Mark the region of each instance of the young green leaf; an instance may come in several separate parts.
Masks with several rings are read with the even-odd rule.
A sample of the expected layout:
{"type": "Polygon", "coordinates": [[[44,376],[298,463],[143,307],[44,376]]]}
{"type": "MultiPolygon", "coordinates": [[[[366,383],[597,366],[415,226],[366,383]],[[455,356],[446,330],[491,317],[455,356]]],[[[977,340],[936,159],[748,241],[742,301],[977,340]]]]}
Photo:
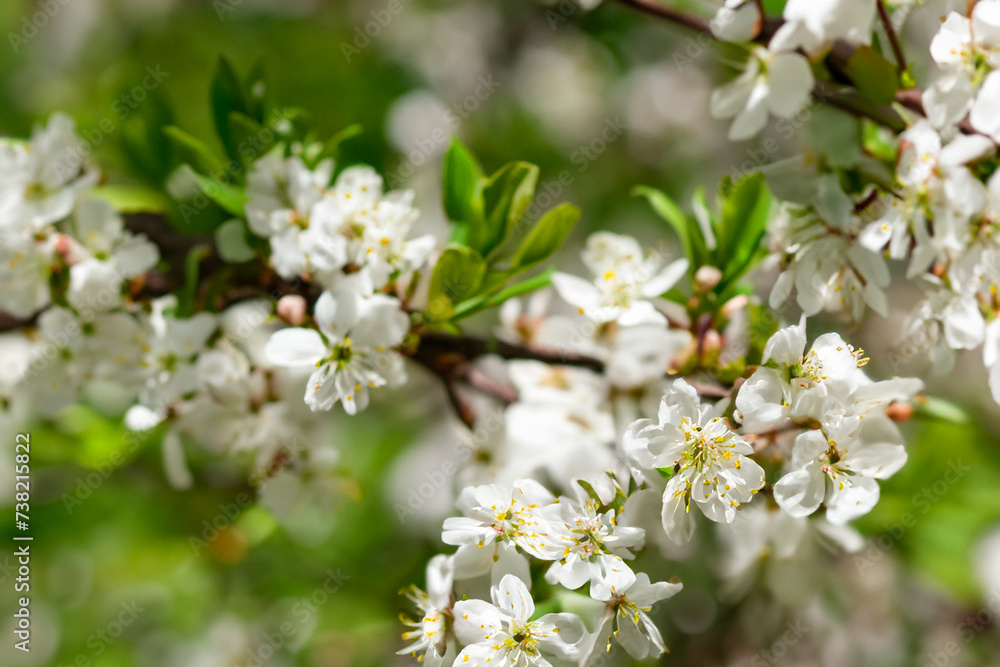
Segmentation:
{"type": "Polygon", "coordinates": [[[733,282],[739,279],[752,265],[755,258],[759,256],[762,243],[770,216],[773,200],[766,186],[765,177],[759,173],[744,178],[732,186],[728,197],[723,203],[719,229],[719,241],[717,258],[723,273],[723,279],[719,287],[720,291],[733,282]]]}
{"type": "Polygon", "coordinates": [[[454,222],[470,225],[481,223],[483,215],[482,196],[481,192],[483,176],[482,169],[475,157],[457,138],[452,143],[445,157],[443,180],[444,207],[448,218],[454,222]]]}
{"type": "Polygon", "coordinates": [[[899,89],[900,82],[896,66],[882,56],[870,46],[862,45],[857,48],[847,61],[846,72],[862,97],[875,105],[888,105],[893,103],[895,94],[899,89]]]}
{"type": "Polygon", "coordinates": [[[237,148],[238,144],[234,139],[231,131],[229,117],[231,112],[236,111],[247,114],[248,108],[244,95],[243,87],[230,61],[221,55],[212,81],[210,95],[213,115],[217,132],[229,156],[234,159],[240,159],[237,148]]]}
{"type": "Polygon", "coordinates": [[[667,195],[658,189],[647,186],[638,186],[632,189],[632,195],[645,197],[659,217],[669,224],[678,236],[682,250],[691,263],[693,267],[699,267],[705,264],[707,259],[707,251],[699,229],[696,223],[688,218],[674,201],[667,195]]]}
{"type": "Polygon", "coordinates": [[[210,199],[231,215],[241,216],[245,215],[245,206],[247,199],[246,193],[243,189],[223,183],[215,179],[199,174],[194,174],[197,183],[202,192],[210,199]]]}
{"type": "Polygon", "coordinates": [[[477,249],[485,256],[498,249],[511,234],[523,217],[533,200],[539,173],[538,166],[524,162],[513,162],[507,164],[491,176],[483,187],[482,195],[486,221],[486,225],[470,227],[469,245],[477,249]]]}
{"type": "Polygon", "coordinates": [[[244,97],[246,104],[246,111],[248,115],[259,123],[264,123],[268,112],[268,88],[263,60],[262,59],[255,62],[246,78],[244,86],[244,97]]]}
{"type": "Polygon", "coordinates": [[[181,162],[188,164],[196,171],[205,174],[220,174],[225,172],[226,164],[219,156],[202,141],[175,126],[168,126],[163,128],[163,132],[173,144],[179,155],[181,162]]]}
{"type": "Polygon", "coordinates": [[[536,222],[513,256],[511,263],[512,268],[524,270],[538,264],[553,254],[564,242],[581,215],[580,208],[568,203],[563,203],[549,211],[536,222]]]}
{"type": "Polygon", "coordinates": [[[322,150],[315,160],[317,163],[327,158],[338,158],[341,144],[353,137],[360,135],[363,131],[363,127],[359,124],[355,123],[348,126],[338,132],[329,139],[324,145],[322,150]]]}
{"type": "Polygon", "coordinates": [[[119,213],[152,213],[165,214],[170,210],[171,200],[164,194],[160,190],[140,185],[105,185],[92,190],[91,195],[109,202],[119,213]]]}
{"type": "Polygon", "coordinates": [[[444,251],[438,261],[432,274],[429,295],[429,313],[434,319],[441,320],[449,319],[454,314],[454,305],[475,296],[481,286],[486,270],[486,265],[480,254],[471,248],[453,246],[444,251]]]}
{"type": "Polygon", "coordinates": [[[274,135],[253,118],[239,111],[234,111],[229,113],[229,125],[231,135],[235,143],[239,162],[246,168],[251,163],[263,157],[273,145],[274,135]]]}

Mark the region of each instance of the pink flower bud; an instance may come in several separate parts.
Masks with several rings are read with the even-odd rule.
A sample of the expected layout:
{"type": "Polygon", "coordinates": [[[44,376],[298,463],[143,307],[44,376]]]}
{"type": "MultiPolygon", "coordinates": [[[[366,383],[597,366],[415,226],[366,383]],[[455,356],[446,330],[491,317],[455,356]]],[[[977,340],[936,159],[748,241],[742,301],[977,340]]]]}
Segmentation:
{"type": "Polygon", "coordinates": [[[305,299],[299,295],[285,295],[278,300],[277,307],[277,313],[279,317],[293,326],[300,326],[305,323],[306,319],[307,304],[305,299]]]}

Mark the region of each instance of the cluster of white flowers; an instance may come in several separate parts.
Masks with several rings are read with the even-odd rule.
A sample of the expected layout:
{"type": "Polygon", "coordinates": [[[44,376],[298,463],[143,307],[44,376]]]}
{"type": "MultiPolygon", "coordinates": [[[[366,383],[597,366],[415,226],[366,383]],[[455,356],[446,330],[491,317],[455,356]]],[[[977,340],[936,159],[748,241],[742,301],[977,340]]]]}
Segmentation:
{"type": "Polygon", "coordinates": [[[13,364],[4,375],[2,415],[54,414],[78,401],[93,386],[127,407],[126,425],[141,432],[166,421],[163,443],[165,470],[172,484],[183,488],[192,482],[185,461],[181,435],[216,454],[247,455],[259,476],[269,476],[284,467],[336,460],[336,456],[306,444],[317,438],[318,423],[300,400],[296,376],[277,372],[264,355],[273,307],[268,302],[242,302],[217,315],[203,312],[180,318],[176,297],[157,298],[146,305],[132,301],[131,280],[140,278],[160,261],[158,248],[143,236],[130,233],[111,205],[93,193],[101,174],[83,157],[87,150],[68,116],[56,115],[28,141],[0,139],[0,282],[0,311],[22,318],[38,317],[33,329],[2,334],[4,362],[13,364]]]}
{"type": "Polygon", "coordinates": [[[354,166],[343,170],[331,184],[335,164],[328,158],[310,170],[299,156],[285,157],[282,145],[252,165],[248,176],[246,213],[250,228],[255,234],[269,239],[272,251],[271,260],[277,272],[286,279],[305,277],[332,291],[354,291],[365,296],[382,289],[393,279],[422,265],[436,243],[432,235],[406,239],[419,214],[413,207],[413,193],[407,190],[383,194],[382,176],[368,166],[354,166]]]}
{"type": "Polygon", "coordinates": [[[533,479],[516,480],[511,486],[486,485],[467,488],[457,503],[465,516],[446,519],[442,540],[459,547],[454,556],[436,556],[428,568],[426,593],[413,587],[410,594],[423,616],[404,637],[416,641],[400,652],[432,665],[548,665],[589,664],[610,649],[612,638],[638,660],[665,652],[663,639],[648,614],[656,603],[680,592],[682,584],[666,582],[651,583],[647,574],[634,572],[626,562],[644,545],[645,530],[629,523],[629,501],[611,476],[601,476],[576,486],[576,498],[555,497],[533,479]],[[550,584],[573,590],[589,584],[587,599],[594,601],[591,613],[584,613],[594,630],[589,632],[581,615],[567,612],[547,614],[534,619],[535,607],[530,591],[532,581],[529,562],[548,564],[543,578],[550,584]],[[481,586],[478,580],[489,581],[490,601],[467,597],[481,586]]]}
{"type": "MultiPolygon", "coordinates": [[[[870,41],[877,4],[872,0],[788,0],[783,11],[784,22],[765,47],[752,45],[744,71],[737,79],[716,89],[711,100],[711,114],[719,119],[734,118],[729,134],[731,141],[742,141],[754,137],[765,128],[769,115],[785,118],[793,117],[810,99],[815,82],[809,57],[819,54],[837,39],[865,45],[870,41]]],[[[752,0],[726,0],[711,23],[713,34],[720,40],[739,43],[752,42],[760,32],[763,22],[758,3],[752,0]]]]}
{"type": "MultiPolygon", "coordinates": [[[[836,310],[859,322],[867,309],[889,313],[890,260],[908,262],[907,277],[920,279],[928,292],[910,332],[930,330],[932,360],[940,370],[950,366],[953,351],[982,345],[995,396],[1000,402],[1000,236],[1000,176],[995,175],[1000,0],[980,0],[968,18],[953,14],[930,49],[943,74],[924,99],[929,119],[912,122],[900,138],[895,182],[850,189],[836,169],[802,159],[793,163],[801,200],[783,202],[768,228],[771,254],[780,270],[770,304],[781,309],[794,291],[804,319],[771,335],[757,367],[751,358],[750,297],[732,272],[724,252],[733,221],[701,210],[687,232],[700,234],[705,248],[673,262],[629,236],[602,231],[589,236],[581,260],[591,278],[553,272],[552,289],[502,303],[496,336],[506,343],[504,359],[478,352],[428,368],[484,394],[503,417],[457,477],[463,487],[440,539],[457,550],[428,564],[426,590],[408,590],[421,616],[408,622],[406,653],[432,665],[592,665],[617,644],[635,659],[659,656],[667,647],[651,615],[654,605],[682,591],[679,582],[651,580],[632,560],[648,543],[668,556],[690,551],[704,525],[714,525],[724,547],[721,574],[738,585],[768,552],[784,564],[808,554],[821,537],[852,551],[860,539],[847,524],[876,506],[882,481],[903,467],[908,455],[888,407],[912,400],[923,384],[914,379],[871,380],[863,369],[868,360],[834,332],[807,341],[805,317],[836,310]],[[538,616],[531,589],[546,591],[546,614],[538,616]]],[[[232,305],[220,313],[201,312],[173,296],[135,304],[141,277],[160,261],[156,246],[130,232],[109,204],[91,196],[100,174],[79,155],[71,122],[57,115],[28,142],[0,141],[0,281],[0,311],[38,321],[32,331],[0,337],[0,408],[13,412],[18,392],[38,411],[56,411],[74,402],[95,382],[121,387],[129,427],[162,430],[166,474],[178,488],[192,484],[184,453],[185,439],[220,455],[244,456],[265,476],[332,471],[339,454],[323,444],[329,411],[338,402],[350,416],[368,407],[372,389],[403,384],[407,354],[418,358],[422,336],[458,334],[458,325],[424,313],[439,242],[430,236],[409,238],[418,215],[410,192],[383,192],[382,178],[369,167],[351,166],[335,176],[333,161],[312,162],[279,146],[247,169],[245,218],[252,233],[269,240],[272,269],[302,294],[232,305]]],[[[750,45],[745,71],[712,95],[712,115],[733,119],[729,137],[741,141],[761,133],[771,115],[790,118],[806,104],[815,86],[813,66],[838,42],[869,44],[877,8],[874,0],[788,0],[781,25],[764,46],[759,2],[727,0],[711,25],[717,38],[750,45]]],[[[496,299],[523,256],[450,247],[471,260],[483,289],[471,309],[496,299]]],[[[482,204],[484,178],[467,193],[474,218],[482,204]]],[[[278,509],[288,489],[284,478],[265,503],[278,509]]],[[[461,409],[462,392],[449,384],[450,399],[461,409]]]]}
{"type": "Polygon", "coordinates": [[[916,279],[928,296],[917,308],[904,334],[904,355],[919,354],[927,358],[933,372],[944,373],[951,369],[956,351],[983,346],[983,360],[990,373],[990,386],[995,400],[1000,401],[1000,327],[997,323],[997,287],[1000,282],[1000,237],[996,233],[1000,212],[1000,181],[993,170],[1000,131],[997,121],[1000,105],[1000,1],[984,0],[973,5],[969,18],[952,11],[931,43],[930,54],[940,68],[939,77],[922,97],[928,119],[915,121],[901,136],[895,188],[879,219],[866,228],[860,238],[861,243],[894,259],[908,260],[907,278],[916,279]]]}
{"type": "Polygon", "coordinates": [[[152,268],[159,260],[158,248],[143,237],[131,234],[109,204],[93,197],[93,190],[100,180],[100,173],[85,157],[85,147],[69,117],[53,115],[47,126],[36,128],[30,141],[0,138],[0,281],[5,286],[0,295],[0,310],[25,319],[54,302],[92,313],[108,311],[122,305],[123,285],[152,268]]]}
{"type": "MultiPolygon", "coordinates": [[[[608,399],[594,400],[606,387],[600,375],[581,369],[546,366],[538,362],[508,362],[508,372],[521,397],[507,412],[507,438],[529,438],[530,449],[508,444],[525,471],[556,482],[573,497],[557,497],[532,478],[466,487],[456,503],[462,515],[445,520],[442,541],[459,548],[452,556],[437,556],[428,572],[428,593],[414,589],[410,596],[424,615],[405,636],[415,641],[404,651],[432,664],[588,664],[611,647],[612,638],[638,660],[664,652],[664,642],[648,614],[654,603],[679,592],[680,583],[650,583],[647,574],[633,572],[627,563],[654,531],[680,545],[693,539],[699,513],[724,528],[722,539],[735,545],[722,563],[721,574],[737,585],[772,548],[785,563],[798,563],[797,554],[812,554],[821,540],[847,551],[859,549],[860,537],[844,524],[870,511],[879,498],[878,480],[892,476],[907,459],[901,433],[885,409],[893,403],[910,401],[923,384],[914,379],[871,380],[862,369],[868,360],[834,333],[820,336],[808,350],[804,322],[778,331],[768,340],[761,365],[732,397],[706,405],[694,387],[681,378],[662,385],[660,406],[640,405],[633,410],[651,417],[636,420],[611,441],[561,429],[561,411],[575,412],[577,425],[592,422],[608,399]],[[585,596],[604,604],[603,611],[553,614],[532,621],[531,581],[542,574],[548,583],[568,590],[554,597],[576,611],[566,596],[585,596]],[[538,406],[538,417],[523,425],[525,406],[538,406]],[[474,598],[488,580],[491,602],[474,598]],[[769,481],[760,462],[769,462],[769,481]]],[[[548,325],[543,310],[536,305],[529,320],[508,321],[507,334],[532,335],[564,327],[548,325]]]]}
{"type": "Polygon", "coordinates": [[[290,368],[316,368],[309,378],[304,398],[313,411],[325,411],[339,401],[349,415],[367,407],[371,388],[400,384],[406,379],[402,357],[393,350],[403,343],[411,324],[400,300],[391,294],[396,286],[413,278],[414,272],[423,266],[437,241],[430,235],[407,239],[418,212],[413,206],[413,192],[400,191],[383,194],[382,177],[368,166],[353,166],[342,171],[333,182],[334,161],[326,159],[310,170],[299,156],[285,157],[281,146],[252,165],[247,181],[246,215],[252,232],[270,239],[272,265],[284,279],[305,278],[326,290],[315,304],[314,328],[294,328],[276,332],[266,350],[271,363],[290,368]]]}

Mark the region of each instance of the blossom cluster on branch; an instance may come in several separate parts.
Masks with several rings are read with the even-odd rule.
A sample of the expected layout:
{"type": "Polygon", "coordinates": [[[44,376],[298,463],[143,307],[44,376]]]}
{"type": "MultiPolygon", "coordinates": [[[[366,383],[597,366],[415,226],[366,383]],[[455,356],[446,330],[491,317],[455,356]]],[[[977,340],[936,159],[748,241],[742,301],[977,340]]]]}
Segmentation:
{"type": "Polygon", "coordinates": [[[954,12],[928,47],[940,75],[922,94],[915,88],[890,15],[906,4],[867,0],[787,0],[781,17],[764,17],[760,1],[726,0],[713,20],[690,16],[651,0],[623,0],[623,4],[713,35],[746,56],[741,73],[715,90],[710,107],[735,142],[759,135],[772,117],[790,118],[810,104],[840,109],[833,139],[720,186],[714,203],[700,190],[689,214],[663,192],[643,185],[635,188],[671,230],[675,251],[607,230],[589,235],[581,257],[586,276],[555,269],[551,259],[567,240],[582,212],[568,203],[530,217],[540,169],[513,161],[491,173],[457,140],[445,156],[442,191],[451,236],[421,235],[414,193],[385,190],[382,177],[370,166],[340,164],[339,147],[356,129],[321,140],[297,109],[270,108],[254,75],[243,82],[223,59],[213,82],[213,110],[224,156],[176,126],[164,129],[181,157],[158,198],[125,207],[82,150],[70,119],[56,114],[27,140],[0,140],[0,311],[6,312],[0,402],[5,420],[52,413],[113,385],[132,429],[159,433],[166,476],[178,488],[194,484],[185,447],[246,459],[265,503],[280,514],[292,496],[332,494],[340,460],[327,432],[332,420],[365,411],[388,386],[406,391],[408,373],[419,367],[438,378],[466,434],[486,432],[460,473],[456,515],[444,521],[440,539],[454,549],[430,560],[425,587],[407,591],[417,610],[401,650],[430,665],[595,665],[617,646],[638,660],[667,651],[652,607],[680,592],[681,582],[649,578],[673,558],[693,557],[709,530],[723,547],[723,578],[738,582],[766,553],[791,562],[822,538],[847,552],[860,546],[850,522],[873,510],[883,481],[904,466],[908,456],[900,426],[923,386],[918,378],[870,378],[865,355],[833,331],[807,336],[807,319],[825,312],[857,324],[869,309],[887,315],[893,262],[926,292],[906,335],[925,331],[932,370],[948,371],[958,350],[982,347],[993,393],[1000,402],[1000,338],[998,284],[1000,195],[996,148],[1000,135],[1000,0],[980,0],[966,17],[954,12]],[[129,230],[135,210],[158,215],[171,244],[129,230]],[[747,275],[777,273],[769,298],[762,301],[747,275]],[[489,334],[472,335],[481,315],[496,308],[499,317],[489,334]],[[802,320],[781,323],[794,298],[802,320]]]}

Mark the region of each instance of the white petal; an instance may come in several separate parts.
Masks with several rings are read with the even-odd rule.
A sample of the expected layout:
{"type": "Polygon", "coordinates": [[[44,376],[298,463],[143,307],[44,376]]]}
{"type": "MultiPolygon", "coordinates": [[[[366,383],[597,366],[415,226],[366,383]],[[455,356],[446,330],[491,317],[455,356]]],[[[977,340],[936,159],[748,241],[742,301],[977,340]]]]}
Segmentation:
{"type": "Polygon", "coordinates": [[[273,333],[270,338],[265,348],[265,355],[273,365],[290,367],[314,365],[325,356],[328,349],[317,331],[312,329],[302,328],[286,328],[273,333]]]}
{"type": "Polygon", "coordinates": [[[530,593],[522,580],[513,575],[508,574],[502,578],[499,585],[491,591],[494,603],[498,608],[507,612],[520,624],[525,623],[534,613],[534,603],[530,593]]]}
{"type": "Polygon", "coordinates": [[[808,62],[804,57],[796,53],[778,53],[772,58],[768,72],[768,80],[770,87],[768,98],[768,106],[772,114],[783,117],[790,117],[808,102],[814,83],[814,78],[808,62]]]}
{"type": "Polygon", "coordinates": [[[785,475],[774,486],[774,497],[779,506],[792,517],[805,517],[815,512],[825,497],[824,476],[816,463],[785,475]]]}

